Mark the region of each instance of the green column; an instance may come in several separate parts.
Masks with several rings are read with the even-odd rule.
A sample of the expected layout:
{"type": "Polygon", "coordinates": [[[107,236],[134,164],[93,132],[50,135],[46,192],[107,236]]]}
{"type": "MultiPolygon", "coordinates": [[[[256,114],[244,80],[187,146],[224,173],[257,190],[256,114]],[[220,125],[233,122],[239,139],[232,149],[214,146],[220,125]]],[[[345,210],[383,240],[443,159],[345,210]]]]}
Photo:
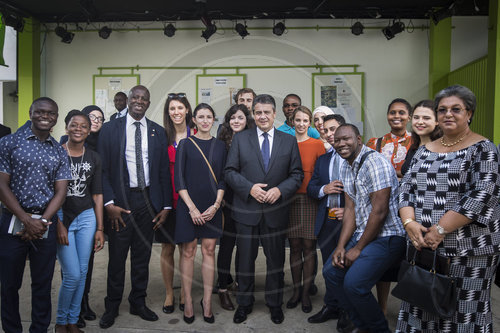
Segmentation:
{"type": "Polygon", "coordinates": [[[448,75],[450,71],[451,53],[451,18],[446,18],[435,25],[431,19],[430,22],[430,30],[429,53],[429,97],[433,98],[438,91],[448,86],[448,75]]]}
{"type": "Polygon", "coordinates": [[[497,145],[500,141],[500,58],[500,45],[499,40],[500,36],[500,32],[498,24],[498,19],[500,16],[498,0],[489,0],[488,43],[487,70],[487,76],[486,93],[487,103],[486,105],[488,113],[492,115],[493,119],[487,124],[490,124],[485,135],[493,140],[497,145]]]}
{"type": "Polygon", "coordinates": [[[26,19],[25,24],[24,31],[18,34],[18,55],[17,53],[18,67],[18,121],[19,127],[29,119],[29,108],[33,100],[40,97],[40,27],[39,22],[33,19],[26,19]]]}

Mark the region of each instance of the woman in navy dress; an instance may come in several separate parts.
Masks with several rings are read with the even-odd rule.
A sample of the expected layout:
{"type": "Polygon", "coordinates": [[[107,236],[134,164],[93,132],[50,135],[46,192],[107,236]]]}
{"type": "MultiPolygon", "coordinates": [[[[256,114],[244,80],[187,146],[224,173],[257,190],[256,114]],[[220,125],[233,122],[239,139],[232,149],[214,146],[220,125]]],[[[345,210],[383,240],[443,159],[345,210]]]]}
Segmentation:
{"type": "Polygon", "coordinates": [[[201,239],[201,248],[203,256],[202,269],[204,292],[203,298],[200,302],[202,308],[204,320],[209,323],[214,323],[214,317],[211,310],[211,298],[214,278],[215,250],[216,240],[222,236],[222,211],[220,210],[225,188],[223,173],[227,154],[224,142],[214,138],[210,133],[215,117],[215,113],[209,105],[202,103],[195,108],[193,115],[198,131],[194,136],[181,140],[178,147],[175,166],[175,188],[179,195],[176,220],[175,237],[177,243],[181,243],[181,271],[182,275],[181,280],[185,298],[184,319],[185,323],[192,323],[194,319],[194,312],[191,291],[194,263],[197,247],[198,239],[201,239]],[[207,166],[207,160],[210,165],[211,169],[207,166]]]}

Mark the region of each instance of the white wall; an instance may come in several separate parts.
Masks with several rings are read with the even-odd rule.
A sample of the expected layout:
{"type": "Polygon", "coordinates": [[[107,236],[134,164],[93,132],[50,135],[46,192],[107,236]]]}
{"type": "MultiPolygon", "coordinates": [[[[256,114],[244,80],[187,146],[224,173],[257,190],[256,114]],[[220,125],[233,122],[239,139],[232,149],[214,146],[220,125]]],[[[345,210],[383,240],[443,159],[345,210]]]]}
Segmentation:
{"type": "MultiPolygon", "coordinates": [[[[16,31],[11,27],[6,27],[5,32],[3,55],[6,66],[0,66],[0,82],[10,82],[16,80],[17,70],[17,52],[16,31]]],[[[0,93],[2,100],[0,103],[0,123],[1,123],[12,128],[17,128],[17,109],[13,110],[12,108],[6,108],[6,105],[11,106],[11,101],[8,100],[9,96],[4,96],[13,91],[8,91],[11,87],[11,85],[4,85],[1,86],[0,93]]]]}
{"type": "Polygon", "coordinates": [[[483,17],[452,17],[452,23],[453,27],[452,34],[451,63],[451,69],[452,71],[488,54],[488,17],[481,16],[483,17]]]}
{"type": "MultiPolygon", "coordinates": [[[[366,130],[365,139],[382,135],[388,131],[385,113],[388,104],[394,97],[404,97],[412,103],[427,97],[428,85],[428,30],[416,29],[411,33],[403,32],[388,42],[379,29],[367,30],[360,36],[353,36],[349,29],[325,30],[292,30],[280,37],[274,36],[270,30],[250,30],[250,35],[243,40],[231,30],[221,31],[206,42],[201,38],[201,22],[183,22],[176,26],[200,27],[197,31],[178,31],[173,39],[165,37],[161,31],[120,32],[114,31],[108,40],[100,39],[96,32],[78,32],[71,44],[63,44],[53,32],[48,34],[42,59],[42,93],[55,99],[59,104],[61,117],[55,130],[56,137],[63,133],[63,119],[66,112],[74,108],[81,108],[92,103],[92,74],[98,74],[98,66],[226,66],[261,65],[358,64],[360,72],[365,72],[365,112],[366,130]]],[[[300,69],[290,70],[246,70],[241,72],[248,74],[247,86],[255,89],[257,93],[270,93],[277,99],[279,122],[284,121],[280,110],[282,97],[290,92],[298,93],[306,106],[311,106],[311,71],[300,69]]],[[[163,105],[168,92],[186,92],[191,103],[195,103],[195,75],[201,71],[159,70],[140,70],[141,82],[151,90],[152,101],[148,116],[161,124],[163,105]]],[[[286,26],[351,26],[351,20],[287,20],[286,26]]],[[[272,21],[252,21],[247,23],[251,27],[261,26],[272,27],[272,21]]],[[[385,26],[388,22],[384,20],[362,21],[367,26],[385,26]]],[[[413,21],[415,26],[428,24],[427,20],[413,21]]],[[[232,22],[222,21],[223,26],[230,27],[232,22]]],[[[227,110],[216,110],[219,115],[227,110]]]]}

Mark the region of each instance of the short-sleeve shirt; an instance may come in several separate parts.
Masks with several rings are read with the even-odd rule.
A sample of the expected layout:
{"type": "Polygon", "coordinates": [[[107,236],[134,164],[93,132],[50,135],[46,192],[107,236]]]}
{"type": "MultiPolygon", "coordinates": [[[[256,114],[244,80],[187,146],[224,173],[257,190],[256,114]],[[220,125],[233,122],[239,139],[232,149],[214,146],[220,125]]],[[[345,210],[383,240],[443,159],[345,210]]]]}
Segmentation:
{"type": "Polygon", "coordinates": [[[367,156],[359,170],[359,164],[363,155],[371,150],[371,149],[363,145],[361,150],[354,162],[352,166],[348,163],[342,164],[340,172],[341,178],[344,185],[344,191],[355,202],[356,240],[360,239],[367,225],[368,220],[372,207],[369,194],[390,187],[391,191],[389,202],[389,211],[378,237],[395,236],[404,236],[405,232],[398,214],[398,181],[395,170],[387,159],[379,153],[375,152],[367,156]]]}
{"type": "Polygon", "coordinates": [[[85,149],[84,155],[77,157],[66,157],[70,163],[72,179],[68,185],[66,200],[63,205],[63,223],[67,228],[75,218],[82,212],[93,207],[94,203],[92,195],[97,194],[102,194],[102,172],[101,161],[97,153],[89,149],[85,149]]]}
{"type": "Polygon", "coordinates": [[[45,141],[40,141],[38,137],[32,133],[31,127],[25,125],[13,134],[4,137],[0,139],[0,172],[10,175],[10,187],[17,200],[23,209],[32,213],[42,213],[45,209],[53,197],[55,192],[55,182],[61,180],[71,180],[71,174],[66,152],[62,146],[50,135],[45,141]]]}
{"type": "MultiPolygon", "coordinates": [[[[380,153],[389,161],[390,161],[396,171],[397,172],[401,173],[401,169],[406,159],[407,152],[412,143],[412,138],[410,132],[406,131],[403,137],[397,136],[390,132],[383,136],[381,142],[381,149],[380,153]]],[[[366,146],[372,149],[376,150],[376,145],[378,138],[372,138],[367,142],[366,146]]]]}

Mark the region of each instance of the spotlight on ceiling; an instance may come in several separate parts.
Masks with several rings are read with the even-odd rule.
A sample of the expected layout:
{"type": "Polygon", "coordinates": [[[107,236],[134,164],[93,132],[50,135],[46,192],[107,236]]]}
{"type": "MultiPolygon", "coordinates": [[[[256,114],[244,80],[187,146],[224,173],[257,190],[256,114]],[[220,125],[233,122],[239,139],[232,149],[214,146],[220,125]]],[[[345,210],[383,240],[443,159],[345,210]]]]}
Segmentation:
{"type": "Polygon", "coordinates": [[[242,24],[243,23],[238,23],[237,25],[236,23],[235,29],[236,31],[242,38],[243,39],[250,34],[248,32],[247,30],[247,26],[242,24]]]}
{"type": "Polygon", "coordinates": [[[440,21],[452,16],[456,14],[456,8],[455,3],[453,3],[448,7],[442,8],[436,11],[432,12],[431,10],[430,15],[430,16],[436,26],[440,21]]]}
{"type": "Polygon", "coordinates": [[[203,31],[201,37],[204,38],[208,43],[208,39],[217,31],[217,28],[215,24],[211,23],[212,24],[207,25],[206,29],[203,31]]]}
{"type": "Polygon", "coordinates": [[[101,28],[98,33],[100,37],[104,39],[108,39],[112,31],[112,29],[111,29],[106,26],[105,26],[101,28]]]}
{"type": "Polygon", "coordinates": [[[364,27],[362,23],[358,21],[359,22],[355,22],[351,27],[351,30],[352,34],[358,36],[362,34],[363,34],[364,27]]]}
{"type": "Polygon", "coordinates": [[[404,31],[405,27],[404,23],[400,21],[393,21],[393,24],[386,27],[382,29],[382,31],[385,37],[389,40],[395,37],[395,35],[404,31]]]}
{"type": "Polygon", "coordinates": [[[14,28],[17,32],[22,32],[24,28],[24,22],[23,18],[12,13],[4,12],[2,12],[2,23],[6,26],[10,26],[14,28]]]}
{"type": "Polygon", "coordinates": [[[61,42],[69,44],[71,43],[73,39],[75,34],[67,31],[67,29],[63,27],[59,26],[58,25],[55,29],[55,34],[61,38],[61,42]]]}
{"type": "Polygon", "coordinates": [[[275,24],[273,28],[273,34],[280,36],[285,32],[286,28],[285,24],[282,22],[278,22],[280,23],[275,24]]]}
{"type": "Polygon", "coordinates": [[[172,37],[174,36],[177,29],[176,29],[174,25],[170,23],[164,29],[164,35],[168,37],[172,37]]]}

